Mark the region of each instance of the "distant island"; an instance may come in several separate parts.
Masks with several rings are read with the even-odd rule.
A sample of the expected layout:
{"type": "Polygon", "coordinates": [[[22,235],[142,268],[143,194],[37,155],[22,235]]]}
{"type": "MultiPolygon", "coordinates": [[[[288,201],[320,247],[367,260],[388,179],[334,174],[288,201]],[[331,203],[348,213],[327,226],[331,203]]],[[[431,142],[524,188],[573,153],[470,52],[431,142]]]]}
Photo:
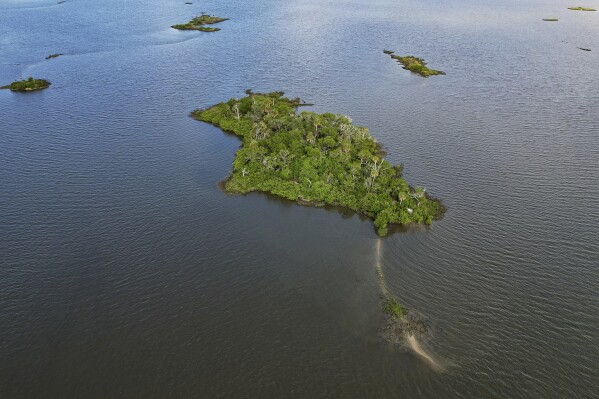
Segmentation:
{"type": "Polygon", "coordinates": [[[541,20],[545,21],[554,22],[558,22],[558,18],[545,18],[541,20]]]}
{"type": "Polygon", "coordinates": [[[172,28],[180,30],[194,30],[206,32],[215,32],[220,30],[219,28],[209,27],[204,25],[209,25],[218,23],[229,19],[227,18],[223,18],[204,14],[194,18],[186,24],[177,24],[172,26],[172,28]]]}
{"type": "Polygon", "coordinates": [[[51,83],[49,81],[42,79],[34,79],[33,77],[29,77],[29,78],[25,80],[12,82],[10,85],[0,87],[0,89],[8,89],[12,91],[21,92],[25,92],[41,90],[45,89],[49,87],[51,83]]]}
{"type": "MultiPolygon", "coordinates": [[[[412,188],[402,177],[403,165],[392,165],[385,160],[381,147],[365,128],[354,125],[348,116],[328,113],[321,114],[305,111],[298,114],[295,110],[302,104],[299,99],[287,99],[282,92],[259,94],[248,91],[248,96],[238,100],[234,98],[206,109],[193,111],[191,116],[200,121],[207,122],[241,138],[242,144],[236,154],[231,175],[224,182],[225,191],[232,193],[266,192],[296,201],[303,205],[329,205],[345,207],[372,218],[379,235],[387,235],[389,224],[430,223],[442,216],[445,209],[439,200],[429,197],[425,189],[420,187],[412,188]]],[[[402,313],[393,302],[386,305],[390,313],[402,313]]]]}
{"type": "Polygon", "coordinates": [[[583,7],[570,7],[567,9],[571,10],[582,11],[596,11],[596,9],[589,8],[583,7]]]}
{"type": "Polygon", "coordinates": [[[61,56],[65,54],[59,53],[54,53],[56,54],[52,54],[44,58],[47,59],[45,60],[56,58],[61,56]]]}
{"type": "Polygon", "coordinates": [[[445,75],[445,72],[437,70],[429,69],[426,65],[426,63],[423,59],[412,56],[401,56],[395,55],[393,51],[387,50],[383,50],[384,53],[389,55],[403,65],[403,68],[419,75],[426,78],[430,76],[437,75],[445,75]]]}

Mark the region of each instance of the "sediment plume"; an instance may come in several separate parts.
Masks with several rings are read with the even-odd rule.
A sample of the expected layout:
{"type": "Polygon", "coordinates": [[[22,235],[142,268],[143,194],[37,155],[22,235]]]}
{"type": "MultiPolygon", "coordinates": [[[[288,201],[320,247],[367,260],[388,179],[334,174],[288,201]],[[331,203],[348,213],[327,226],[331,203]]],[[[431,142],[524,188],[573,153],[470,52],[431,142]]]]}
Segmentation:
{"type": "Polygon", "coordinates": [[[380,238],[376,240],[376,262],[375,267],[377,274],[379,283],[379,287],[381,296],[385,298],[389,296],[388,289],[387,289],[385,280],[382,268],[381,257],[381,240],[380,238]]]}
{"type": "Polygon", "coordinates": [[[407,341],[410,348],[418,355],[422,358],[426,360],[434,370],[440,372],[444,372],[445,368],[440,364],[430,355],[421,347],[414,335],[407,334],[407,341]]]}
{"type": "Polygon", "coordinates": [[[442,372],[446,369],[423,349],[418,341],[416,335],[423,336],[429,331],[428,325],[422,320],[412,315],[408,315],[408,310],[400,306],[395,299],[389,292],[382,267],[381,252],[382,240],[378,238],[375,245],[376,255],[375,269],[377,273],[380,293],[384,308],[391,301],[395,303],[402,309],[401,313],[389,313],[388,309],[385,309],[386,317],[385,325],[382,331],[382,336],[384,340],[391,344],[407,347],[423,359],[437,372],[442,372]]]}

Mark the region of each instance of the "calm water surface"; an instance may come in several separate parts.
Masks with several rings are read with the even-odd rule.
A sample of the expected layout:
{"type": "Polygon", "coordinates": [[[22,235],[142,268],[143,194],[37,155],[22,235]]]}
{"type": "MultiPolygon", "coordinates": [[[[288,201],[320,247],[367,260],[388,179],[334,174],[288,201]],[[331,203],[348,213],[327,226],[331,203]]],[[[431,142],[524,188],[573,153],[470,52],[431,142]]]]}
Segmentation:
{"type": "MultiPolygon", "coordinates": [[[[26,94],[0,92],[0,398],[416,398],[593,398],[599,391],[599,14],[568,11],[563,1],[409,0],[202,1],[189,5],[176,1],[0,0],[0,84],[33,75],[53,81],[50,90],[26,94]],[[426,347],[448,367],[438,374],[413,353],[386,347],[377,337],[382,320],[375,269],[376,237],[370,221],[325,210],[300,207],[258,194],[243,197],[225,196],[216,184],[227,175],[239,140],[187,117],[191,110],[242,95],[247,87],[260,91],[281,90],[315,104],[314,110],[348,114],[387,147],[389,161],[404,163],[407,180],[442,198],[450,210],[443,221],[384,239],[381,259],[390,292],[434,325],[435,334],[426,347]],[[385,49],[420,56],[448,75],[426,79],[410,74],[381,52],[385,49]],[[215,34],[173,31],[168,27],[204,11],[231,18],[215,34]],[[43,59],[54,52],[66,55],[47,61],[43,59]],[[541,22],[546,17],[559,17],[559,23],[541,22]]],[[[597,0],[580,5],[599,7],[597,0]]]]}

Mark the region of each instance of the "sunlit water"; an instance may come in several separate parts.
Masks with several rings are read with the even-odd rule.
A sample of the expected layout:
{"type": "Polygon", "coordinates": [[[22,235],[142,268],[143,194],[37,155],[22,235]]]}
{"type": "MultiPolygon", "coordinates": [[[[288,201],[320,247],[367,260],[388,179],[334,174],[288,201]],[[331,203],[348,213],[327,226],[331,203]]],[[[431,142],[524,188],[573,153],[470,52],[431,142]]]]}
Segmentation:
{"type": "MultiPolygon", "coordinates": [[[[90,1],[0,0],[0,85],[32,75],[53,81],[50,90],[25,94],[0,92],[0,398],[185,398],[282,397],[337,398],[571,398],[596,397],[599,387],[599,114],[599,13],[567,11],[564,1],[391,1],[201,1],[188,6],[182,1],[90,1]],[[448,367],[440,374],[419,356],[382,345],[378,333],[383,319],[375,270],[376,236],[370,221],[322,209],[301,207],[261,195],[227,196],[216,185],[227,175],[239,140],[187,117],[191,110],[241,95],[247,87],[259,91],[281,90],[315,104],[313,110],[348,114],[386,146],[389,162],[404,162],[406,179],[443,199],[449,210],[445,218],[430,228],[417,228],[385,238],[380,253],[389,292],[434,324],[435,336],[427,348],[448,367]],[[408,73],[381,51],[385,49],[420,56],[448,75],[426,79],[408,73]],[[218,33],[180,32],[168,28],[203,11],[230,18],[218,33]],[[541,18],[559,17],[559,23],[541,22],[541,18]],[[66,55],[46,61],[53,52],[66,55]]],[[[581,5],[599,7],[596,0],[581,5]]]]}

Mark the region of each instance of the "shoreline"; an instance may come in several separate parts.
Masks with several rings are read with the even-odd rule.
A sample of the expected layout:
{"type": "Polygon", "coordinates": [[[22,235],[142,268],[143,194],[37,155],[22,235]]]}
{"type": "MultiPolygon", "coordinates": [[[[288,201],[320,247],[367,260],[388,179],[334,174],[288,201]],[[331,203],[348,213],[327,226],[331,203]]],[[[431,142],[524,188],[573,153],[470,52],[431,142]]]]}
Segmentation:
{"type": "MultiPolygon", "coordinates": [[[[300,206],[312,208],[322,208],[328,211],[335,212],[343,216],[356,216],[362,221],[372,221],[373,217],[359,210],[358,211],[343,205],[333,204],[329,204],[323,201],[308,200],[299,198],[295,200],[267,191],[257,189],[246,192],[239,192],[228,190],[226,186],[227,181],[231,178],[231,174],[224,179],[217,182],[218,188],[225,194],[231,196],[263,195],[272,200],[291,203],[300,206]]],[[[387,238],[396,233],[403,233],[415,229],[426,229],[431,227],[417,222],[411,222],[406,224],[396,223],[391,223],[388,225],[389,233],[385,236],[379,236],[376,238],[387,238]]],[[[446,212],[444,212],[437,221],[443,220],[446,212]]],[[[374,230],[376,234],[376,228],[374,230]]]]}

